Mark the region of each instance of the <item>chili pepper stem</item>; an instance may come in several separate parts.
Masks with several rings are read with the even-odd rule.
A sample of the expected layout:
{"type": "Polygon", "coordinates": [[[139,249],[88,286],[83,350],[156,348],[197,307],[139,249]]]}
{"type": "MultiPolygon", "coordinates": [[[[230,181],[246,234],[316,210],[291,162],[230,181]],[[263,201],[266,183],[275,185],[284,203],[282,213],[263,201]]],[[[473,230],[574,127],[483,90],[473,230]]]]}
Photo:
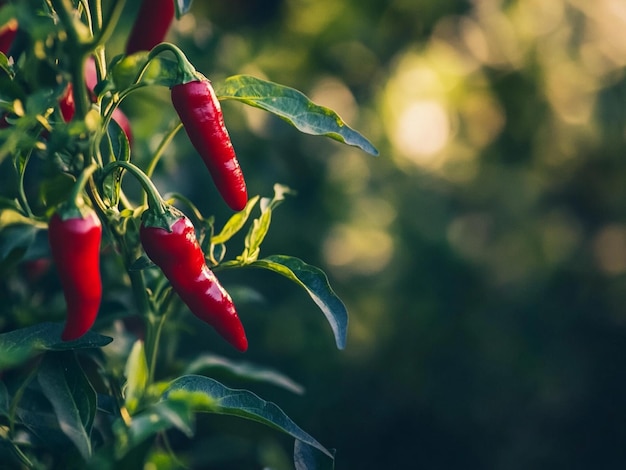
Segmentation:
{"type": "Polygon", "coordinates": [[[175,55],[179,65],[179,72],[181,76],[178,82],[182,84],[197,80],[200,78],[198,73],[181,49],[170,43],[164,42],[155,46],[149,53],[149,60],[164,52],[170,51],[175,55]]]}

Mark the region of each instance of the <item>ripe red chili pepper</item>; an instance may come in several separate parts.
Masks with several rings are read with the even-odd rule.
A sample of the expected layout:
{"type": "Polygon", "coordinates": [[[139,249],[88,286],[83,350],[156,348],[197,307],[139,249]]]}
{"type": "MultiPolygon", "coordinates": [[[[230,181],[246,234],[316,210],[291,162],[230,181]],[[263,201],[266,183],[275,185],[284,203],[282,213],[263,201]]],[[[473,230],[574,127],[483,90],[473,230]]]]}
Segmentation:
{"type": "Polygon", "coordinates": [[[99,266],[99,254],[102,230],[101,223],[94,211],[88,210],[82,217],[72,213],[68,218],[64,218],[60,213],[56,213],[51,219],[49,225],[49,240],[52,254],[62,285],[67,306],[67,319],[61,338],[65,341],[76,339],[88,331],[95,321],[102,297],[102,287],[99,266]]]}
{"type": "Polygon", "coordinates": [[[202,158],[225,202],[234,210],[238,211],[243,209],[247,202],[247,191],[244,178],[227,130],[225,126],[220,104],[208,79],[201,79],[173,86],[171,90],[171,100],[192,143],[202,158]]]}
{"type": "Polygon", "coordinates": [[[130,34],[126,47],[126,54],[131,54],[135,52],[151,50],[156,45],[163,41],[173,20],[175,15],[174,0],[143,0],[136,19],[130,34]]]}
{"type": "Polygon", "coordinates": [[[17,20],[13,19],[7,23],[0,28],[0,51],[6,55],[8,52],[18,31],[18,24],[17,20]]]}
{"type": "MultiPolygon", "coordinates": [[[[140,229],[140,240],[147,255],[162,271],[180,297],[195,316],[212,326],[223,337],[237,349],[242,352],[247,351],[248,343],[244,329],[230,296],[207,265],[202,251],[195,234],[194,228],[190,220],[182,214],[172,223],[169,231],[163,227],[151,226],[144,220],[140,229]]],[[[177,210],[174,215],[179,215],[177,210]]]]}

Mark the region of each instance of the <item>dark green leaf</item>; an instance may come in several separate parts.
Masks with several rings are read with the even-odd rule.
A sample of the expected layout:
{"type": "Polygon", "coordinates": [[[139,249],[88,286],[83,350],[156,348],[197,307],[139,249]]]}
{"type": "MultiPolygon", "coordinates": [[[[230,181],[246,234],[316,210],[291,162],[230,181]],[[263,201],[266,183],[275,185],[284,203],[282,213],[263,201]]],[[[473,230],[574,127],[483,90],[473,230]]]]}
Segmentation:
{"type": "Polygon", "coordinates": [[[91,454],[91,446],[90,433],[96,409],[96,395],[72,352],[50,353],[45,356],[39,369],[38,378],[43,393],[52,405],[58,420],[60,427],[66,436],[72,441],[83,457],[87,459],[91,454]]]}
{"type": "Polygon", "coordinates": [[[175,0],[176,12],[176,18],[179,19],[184,15],[189,12],[190,9],[192,4],[192,0],[175,0]]]}
{"type": "Polygon", "coordinates": [[[221,356],[210,354],[204,354],[193,361],[186,369],[186,374],[213,374],[217,372],[224,372],[232,376],[249,381],[269,383],[273,385],[278,386],[298,394],[304,393],[304,388],[300,385],[281,373],[272,369],[245,362],[236,362],[221,356]]]}
{"type": "Polygon", "coordinates": [[[298,258],[282,255],[273,255],[253,262],[248,266],[257,267],[271,270],[282,275],[295,282],[306,290],[310,296],[322,311],[326,317],[334,333],[336,344],[339,349],[344,349],[346,341],[348,321],[348,314],[345,306],[332,289],[324,272],[318,268],[307,264],[298,258]]]}
{"type": "Polygon", "coordinates": [[[5,382],[0,381],[0,416],[9,417],[9,396],[8,391],[4,383],[5,382]]]}
{"type": "Polygon", "coordinates": [[[128,428],[122,428],[122,422],[117,430],[118,437],[117,456],[119,458],[142,446],[147,440],[158,433],[173,428],[178,429],[189,437],[193,437],[193,411],[191,405],[188,401],[175,399],[176,400],[164,400],[150,406],[143,410],[133,417],[128,428]]]}
{"type": "MultiPolygon", "coordinates": [[[[32,225],[19,223],[7,227],[0,231],[0,266],[5,265],[11,265],[20,260],[34,242],[36,238],[37,233],[40,229],[32,225]]],[[[0,355],[0,365],[3,358],[0,355]]]]}
{"type": "Polygon", "coordinates": [[[113,339],[90,331],[77,340],[67,342],[63,342],[60,337],[64,325],[57,323],[45,322],[33,326],[0,334],[0,370],[20,364],[37,354],[45,350],[58,351],[101,347],[110,343],[113,339]]]}
{"type": "Polygon", "coordinates": [[[305,95],[298,90],[247,75],[235,75],[227,78],[224,83],[215,90],[220,99],[233,99],[269,112],[288,122],[302,132],[313,135],[323,135],[352,146],[355,146],[373,155],[378,155],[376,148],[362,135],[345,124],[339,116],[332,110],[315,104],[305,95]]]}
{"type": "Polygon", "coordinates": [[[264,424],[277,430],[281,431],[314,447],[332,458],[332,454],[316,440],[299,427],[277,406],[273,403],[265,401],[253,393],[246,390],[237,390],[229,388],[211,378],[194,375],[189,375],[173,380],[163,396],[167,397],[176,397],[179,391],[190,393],[198,393],[206,397],[206,405],[203,405],[201,400],[195,400],[200,404],[194,409],[219,414],[236,416],[248,419],[264,424]]]}
{"type": "Polygon", "coordinates": [[[330,460],[326,458],[318,451],[316,449],[305,443],[296,439],[294,446],[294,462],[296,470],[334,470],[334,458],[330,460]]]}
{"type": "Polygon", "coordinates": [[[141,257],[134,261],[130,267],[129,266],[129,271],[140,271],[151,267],[155,265],[154,264],[147,256],[143,255],[141,257]]]}

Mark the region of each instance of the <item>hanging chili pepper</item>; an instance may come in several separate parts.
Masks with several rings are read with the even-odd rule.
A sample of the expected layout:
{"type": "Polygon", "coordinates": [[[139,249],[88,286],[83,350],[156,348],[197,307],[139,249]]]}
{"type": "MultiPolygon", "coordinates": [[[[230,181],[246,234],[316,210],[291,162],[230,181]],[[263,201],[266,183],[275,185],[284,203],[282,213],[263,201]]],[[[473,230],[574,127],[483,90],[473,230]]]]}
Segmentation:
{"type": "Polygon", "coordinates": [[[234,210],[239,211],[243,209],[247,202],[247,191],[244,177],[224,122],[220,104],[208,79],[200,79],[173,86],[171,90],[171,100],[192,143],[202,158],[225,202],[234,210]]]}
{"type": "Polygon", "coordinates": [[[204,255],[198,242],[191,221],[179,211],[170,207],[167,217],[172,220],[168,227],[163,226],[164,216],[152,214],[149,208],[144,215],[140,231],[140,239],[147,256],[159,267],[181,299],[195,316],[212,326],[224,338],[238,350],[242,352],[247,351],[248,343],[243,326],[239,318],[230,295],[221,285],[213,272],[207,266],[204,255]]]}
{"type": "Polygon", "coordinates": [[[146,51],[150,50],[156,45],[163,41],[175,16],[174,0],[143,0],[126,45],[126,55],[141,51],[146,51]]]}
{"type": "Polygon", "coordinates": [[[95,212],[82,203],[79,194],[94,168],[84,172],[76,184],[72,197],[50,220],[48,234],[52,257],[60,278],[67,306],[67,319],[61,338],[65,341],[77,339],[89,330],[95,321],[102,297],[102,287],[99,266],[99,258],[102,229],[101,223],[95,212]]]}

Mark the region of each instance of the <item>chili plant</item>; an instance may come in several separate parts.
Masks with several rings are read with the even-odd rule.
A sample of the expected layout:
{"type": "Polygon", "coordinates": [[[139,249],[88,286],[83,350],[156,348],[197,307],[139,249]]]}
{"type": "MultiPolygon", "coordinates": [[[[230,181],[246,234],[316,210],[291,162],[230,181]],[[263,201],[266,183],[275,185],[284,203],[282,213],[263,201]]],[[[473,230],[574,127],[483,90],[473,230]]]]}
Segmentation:
{"type": "Polygon", "coordinates": [[[278,406],[247,390],[232,389],[210,376],[197,362],[218,364],[244,380],[262,380],[294,390],[293,381],[264,367],[224,360],[203,350],[188,368],[175,361],[176,342],[167,337],[168,354],[163,354],[164,326],[184,324],[189,312],[212,327],[240,355],[256,340],[245,333],[246,317],[237,311],[238,303],[219,281],[220,272],[252,267],[274,271],[302,287],[325,315],[339,350],[346,346],[347,311],[321,270],[287,254],[259,257],[274,212],[291,190],[276,183],[273,197],[248,196],[241,161],[249,156],[235,155],[219,100],[232,100],[273,113],[304,133],[326,136],[374,155],[378,153],[367,139],[344,123],[334,111],[317,105],[297,90],[247,75],[236,75],[214,84],[196,68],[178,46],[162,41],[171,23],[189,11],[190,1],[143,2],[123,54],[111,57],[107,46],[124,8],[124,0],[112,0],[105,9],[99,0],[32,0],[0,3],[2,50],[0,54],[0,173],[8,184],[0,189],[0,289],[10,300],[0,312],[0,462],[20,468],[139,468],[165,454],[172,465],[180,465],[169,437],[177,431],[192,439],[197,413],[223,414],[259,422],[294,439],[294,463],[297,468],[333,467],[334,454],[295,423],[278,406]],[[182,128],[208,170],[205,177],[216,186],[231,215],[221,228],[186,196],[163,197],[150,177],[167,147],[182,128]],[[171,114],[178,124],[160,131],[163,140],[150,155],[130,137],[130,124],[119,107],[127,97],[151,86],[171,89],[171,114]],[[135,201],[127,193],[123,178],[134,178],[143,192],[135,201]],[[42,278],[55,287],[30,298],[42,278]],[[248,230],[237,248],[233,235],[248,230]]]}

